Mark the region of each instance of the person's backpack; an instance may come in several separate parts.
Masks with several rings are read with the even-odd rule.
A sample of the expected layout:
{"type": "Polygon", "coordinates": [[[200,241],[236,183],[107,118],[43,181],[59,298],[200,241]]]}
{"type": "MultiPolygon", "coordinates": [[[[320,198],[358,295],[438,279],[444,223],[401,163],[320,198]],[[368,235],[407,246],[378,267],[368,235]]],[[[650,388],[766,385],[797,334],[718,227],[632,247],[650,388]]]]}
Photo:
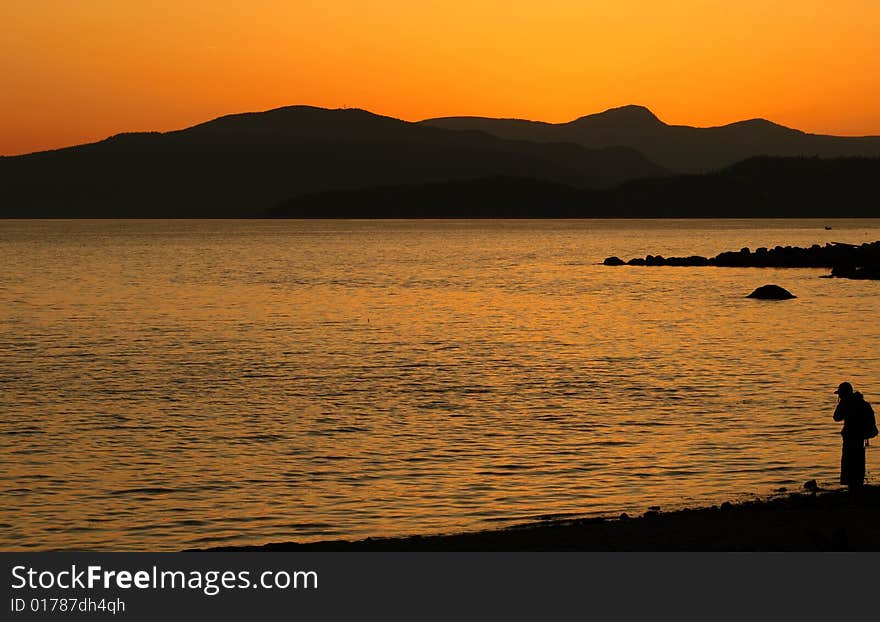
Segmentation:
{"type": "Polygon", "coordinates": [[[863,435],[865,440],[867,440],[878,436],[878,430],[873,409],[869,403],[864,402],[864,420],[863,435]]]}

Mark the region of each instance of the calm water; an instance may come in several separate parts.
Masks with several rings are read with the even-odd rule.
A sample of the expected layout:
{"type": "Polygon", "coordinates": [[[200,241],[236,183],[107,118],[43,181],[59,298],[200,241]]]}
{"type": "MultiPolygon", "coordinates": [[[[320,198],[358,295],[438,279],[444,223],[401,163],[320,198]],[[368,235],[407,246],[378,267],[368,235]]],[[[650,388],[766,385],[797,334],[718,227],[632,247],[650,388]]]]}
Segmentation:
{"type": "MultiPolygon", "coordinates": [[[[0,549],[67,548],[164,550],[219,545],[483,529],[553,514],[606,514],[721,501],[813,479],[834,483],[839,457],[838,426],[831,421],[836,383],[847,378],[876,402],[880,393],[880,283],[818,278],[825,270],[606,267],[598,265],[607,255],[705,254],[747,247],[880,240],[880,221],[428,221],[342,222],[0,221],[0,549]],[[764,283],[779,283],[800,297],[788,302],[759,302],[743,296],[764,283]]],[[[880,469],[876,451],[869,451],[869,477],[880,469]]]]}

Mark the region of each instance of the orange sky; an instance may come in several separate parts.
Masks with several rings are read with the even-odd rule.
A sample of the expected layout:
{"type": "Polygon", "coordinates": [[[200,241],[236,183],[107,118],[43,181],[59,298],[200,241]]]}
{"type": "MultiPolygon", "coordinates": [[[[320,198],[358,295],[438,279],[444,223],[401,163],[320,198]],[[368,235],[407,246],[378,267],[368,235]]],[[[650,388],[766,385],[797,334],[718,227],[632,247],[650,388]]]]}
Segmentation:
{"type": "Polygon", "coordinates": [[[4,0],[0,6],[0,154],[14,154],[97,140],[120,131],[177,129],[224,114],[296,104],[361,108],[405,119],[464,114],[562,121],[630,102],[648,106],[665,122],[706,126],[759,116],[812,132],[853,135],[880,134],[880,7],[878,0],[613,0],[102,0],[4,0]]]}

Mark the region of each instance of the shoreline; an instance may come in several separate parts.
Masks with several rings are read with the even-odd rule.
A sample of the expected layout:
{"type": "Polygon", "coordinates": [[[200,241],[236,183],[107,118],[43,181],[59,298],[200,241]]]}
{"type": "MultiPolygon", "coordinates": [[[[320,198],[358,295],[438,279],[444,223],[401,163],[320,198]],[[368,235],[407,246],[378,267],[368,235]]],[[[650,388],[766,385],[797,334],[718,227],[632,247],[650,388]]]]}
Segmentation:
{"type": "Polygon", "coordinates": [[[342,552],[365,551],[379,552],[452,551],[726,551],[880,551],[880,485],[867,485],[857,494],[844,489],[821,489],[811,480],[800,491],[777,493],[753,500],[669,511],[650,509],[640,516],[580,518],[521,524],[498,529],[464,533],[370,538],[359,540],[328,540],[302,543],[293,541],[247,546],[232,546],[190,550],[206,552],[236,551],[245,552],[342,552]]]}

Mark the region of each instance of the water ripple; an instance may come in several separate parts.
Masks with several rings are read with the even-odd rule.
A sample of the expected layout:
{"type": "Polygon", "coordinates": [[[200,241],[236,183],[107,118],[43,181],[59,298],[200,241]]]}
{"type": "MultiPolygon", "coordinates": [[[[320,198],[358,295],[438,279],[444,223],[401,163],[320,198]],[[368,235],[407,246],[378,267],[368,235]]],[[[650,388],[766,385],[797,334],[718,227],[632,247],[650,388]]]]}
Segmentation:
{"type": "MultiPolygon", "coordinates": [[[[215,544],[444,532],[501,524],[644,511],[648,506],[717,501],[816,479],[833,485],[839,462],[838,426],[830,420],[834,386],[845,377],[876,401],[880,364],[876,286],[817,277],[822,270],[611,268],[599,265],[604,256],[712,254],[733,248],[826,242],[824,221],[321,222],[3,221],[0,225],[0,260],[5,268],[0,295],[0,489],[13,501],[0,509],[0,546],[6,550],[55,549],[173,550],[215,544]],[[763,282],[776,282],[797,293],[798,300],[771,308],[741,298],[763,282]]],[[[833,222],[835,239],[854,242],[880,239],[880,221],[833,222]]]]}

